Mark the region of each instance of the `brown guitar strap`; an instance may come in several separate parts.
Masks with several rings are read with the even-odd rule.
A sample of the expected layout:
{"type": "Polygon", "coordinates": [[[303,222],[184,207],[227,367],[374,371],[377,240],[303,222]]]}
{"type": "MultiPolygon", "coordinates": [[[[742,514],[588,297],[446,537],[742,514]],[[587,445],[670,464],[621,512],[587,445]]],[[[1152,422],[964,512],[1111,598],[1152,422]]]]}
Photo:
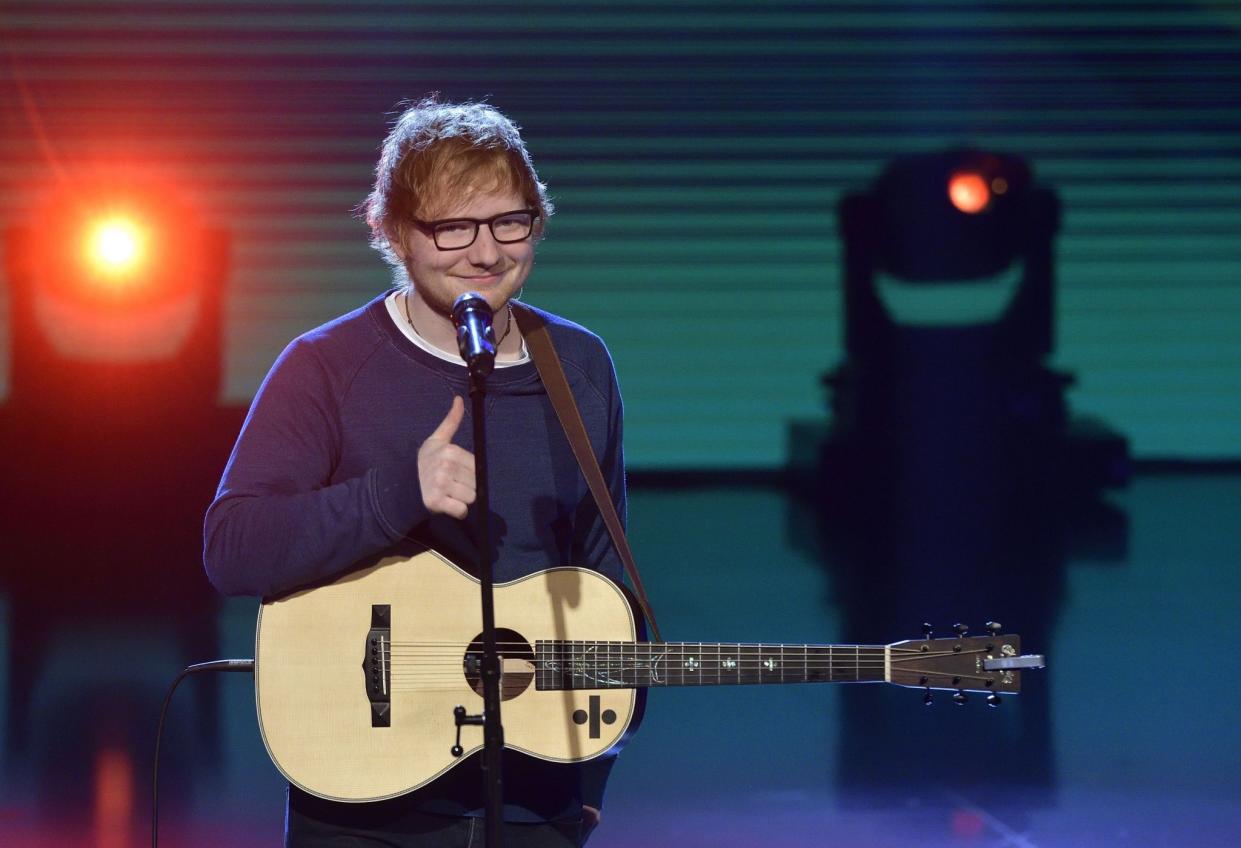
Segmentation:
{"type": "Polygon", "coordinates": [[[632,584],[641,610],[650,626],[655,642],[663,642],[662,637],[650,606],[629,545],[591,445],[578,409],[544,319],[520,302],[510,301],[513,314],[556,413],[632,584]]]}

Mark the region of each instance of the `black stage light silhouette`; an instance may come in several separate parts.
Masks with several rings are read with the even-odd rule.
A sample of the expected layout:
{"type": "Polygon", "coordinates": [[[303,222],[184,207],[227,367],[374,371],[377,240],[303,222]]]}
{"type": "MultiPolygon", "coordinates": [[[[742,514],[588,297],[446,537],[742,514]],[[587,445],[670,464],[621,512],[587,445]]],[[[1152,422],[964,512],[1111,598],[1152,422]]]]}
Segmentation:
{"type": "MultiPolygon", "coordinates": [[[[221,303],[227,268],[226,233],[206,225],[172,185],[126,179],[66,179],[25,224],[6,230],[5,259],[12,347],[9,395],[0,408],[0,474],[7,492],[0,520],[9,566],[0,575],[0,592],[10,595],[10,699],[7,734],[11,750],[18,750],[53,718],[30,715],[30,695],[58,642],[51,637],[102,622],[109,627],[132,618],[132,627],[164,630],[151,649],[176,644],[187,658],[213,655],[218,637],[211,613],[218,602],[201,568],[202,522],[244,411],[219,405],[221,362],[221,303]]],[[[89,718],[90,709],[54,717],[58,737],[71,738],[89,718]]]]}
{"type": "Polygon", "coordinates": [[[912,464],[937,475],[1014,474],[1042,486],[1096,489],[1125,482],[1129,470],[1126,440],[1095,420],[1069,420],[1064,394],[1074,378],[1045,365],[1054,345],[1054,239],[1059,225],[1059,203],[1053,191],[1035,183],[1030,168],[1016,156],[967,149],[897,159],[885,169],[869,191],[847,195],[840,205],[840,224],[845,243],[845,361],[824,379],[832,390],[833,430],[824,455],[834,474],[858,481],[885,503],[892,499],[873,490],[907,477],[911,463],[891,468],[898,455],[914,458],[912,464]]]}
{"type": "MultiPolygon", "coordinates": [[[[921,622],[984,614],[1018,625],[1026,645],[1047,645],[1060,606],[1068,551],[1077,544],[1089,544],[1092,558],[1122,555],[1127,536],[1124,516],[1108,508],[1098,490],[1127,480],[1128,454],[1126,440],[1102,424],[1070,418],[1064,393],[1073,378],[1048,366],[1054,338],[1054,242],[1059,220],[1059,201],[1018,157],[975,150],[957,150],[894,160],[867,190],[847,195],[840,204],[839,224],[844,240],[845,357],[826,377],[833,416],[813,474],[804,475],[809,513],[797,510],[795,528],[810,528],[812,549],[829,567],[844,630],[872,642],[921,622]]],[[[943,709],[908,720],[909,703],[881,702],[859,688],[843,693],[838,758],[852,765],[840,782],[847,793],[907,784],[909,772],[899,753],[917,748],[920,779],[970,794],[977,776],[1002,771],[1038,798],[1055,786],[1048,682],[1042,681],[1004,704],[1009,716],[985,734],[965,733],[943,709]]]]}

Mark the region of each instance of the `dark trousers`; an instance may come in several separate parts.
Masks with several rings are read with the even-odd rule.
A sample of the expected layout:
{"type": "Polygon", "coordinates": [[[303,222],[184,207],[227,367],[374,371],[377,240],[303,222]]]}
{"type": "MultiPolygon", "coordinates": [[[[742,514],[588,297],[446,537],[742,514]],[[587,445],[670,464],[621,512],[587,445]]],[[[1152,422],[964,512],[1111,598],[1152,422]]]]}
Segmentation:
{"type": "MultiPolygon", "coordinates": [[[[344,828],[337,824],[327,824],[290,811],[285,837],[286,848],[483,848],[485,842],[484,819],[474,817],[451,817],[417,813],[403,815],[398,829],[368,827],[362,828],[344,828]]],[[[535,823],[504,823],[503,828],[503,848],[576,848],[585,844],[581,821],[554,821],[535,823]]]]}

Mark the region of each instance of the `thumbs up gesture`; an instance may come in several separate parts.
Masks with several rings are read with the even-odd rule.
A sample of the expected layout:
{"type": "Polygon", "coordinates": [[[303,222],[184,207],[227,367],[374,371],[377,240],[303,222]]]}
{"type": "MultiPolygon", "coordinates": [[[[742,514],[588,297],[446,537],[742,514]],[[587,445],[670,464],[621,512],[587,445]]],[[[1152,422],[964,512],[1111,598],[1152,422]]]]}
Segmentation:
{"type": "Polygon", "coordinates": [[[458,395],[453,401],[448,414],[419,448],[417,460],[420,488],[424,505],[433,513],[445,514],[460,519],[465,518],[470,504],[476,499],[474,454],[451,442],[464,416],[464,402],[458,395]]]}

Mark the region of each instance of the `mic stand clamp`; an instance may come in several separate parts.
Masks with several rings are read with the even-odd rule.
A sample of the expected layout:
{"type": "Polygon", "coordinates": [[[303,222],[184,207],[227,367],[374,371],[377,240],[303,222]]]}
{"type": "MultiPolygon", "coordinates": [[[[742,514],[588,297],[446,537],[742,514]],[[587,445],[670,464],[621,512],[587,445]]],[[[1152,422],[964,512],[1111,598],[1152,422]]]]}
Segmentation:
{"type": "Polygon", "coordinates": [[[449,751],[454,758],[459,758],[463,756],[464,750],[460,743],[461,735],[461,728],[468,725],[475,726],[482,726],[486,723],[484,715],[468,715],[465,707],[461,705],[456,705],[453,711],[455,725],[457,729],[455,743],[449,751]]]}

